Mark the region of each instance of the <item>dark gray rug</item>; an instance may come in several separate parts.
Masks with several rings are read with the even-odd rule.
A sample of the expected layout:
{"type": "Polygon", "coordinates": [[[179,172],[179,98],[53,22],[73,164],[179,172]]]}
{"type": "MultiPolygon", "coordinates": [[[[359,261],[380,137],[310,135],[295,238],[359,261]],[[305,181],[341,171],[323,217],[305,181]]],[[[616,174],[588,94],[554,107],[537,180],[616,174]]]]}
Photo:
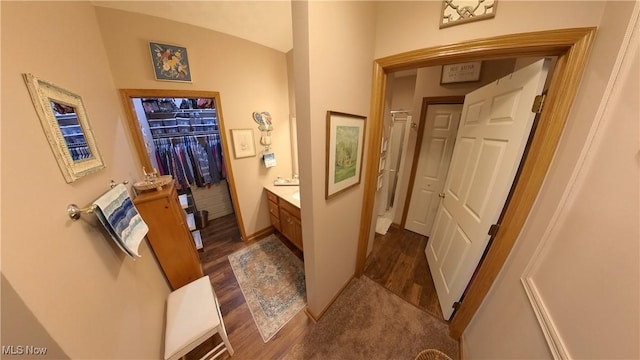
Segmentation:
{"type": "Polygon", "coordinates": [[[438,349],[453,359],[458,359],[458,343],[448,335],[448,328],[446,324],[408,303],[365,276],[352,280],[344,291],[322,317],[305,336],[302,342],[294,346],[285,358],[292,359],[413,359],[423,350],[430,348],[438,349]]]}

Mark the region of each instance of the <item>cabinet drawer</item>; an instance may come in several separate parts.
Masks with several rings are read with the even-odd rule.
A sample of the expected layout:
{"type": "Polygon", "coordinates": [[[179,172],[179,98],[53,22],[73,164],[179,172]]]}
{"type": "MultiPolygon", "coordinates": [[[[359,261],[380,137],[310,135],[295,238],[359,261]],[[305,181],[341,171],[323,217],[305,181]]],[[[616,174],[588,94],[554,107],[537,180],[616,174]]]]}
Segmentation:
{"type": "Polygon", "coordinates": [[[301,219],[300,210],[300,209],[286,201],[280,201],[279,205],[281,209],[283,209],[299,220],[301,219]]]}
{"type": "Polygon", "coordinates": [[[269,201],[268,200],[269,211],[271,215],[277,218],[279,218],[279,208],[277,204],[273,202],[269,201]]]}
{"type": "Polygon", "coordinates": [[[266,191],[266,192],[268,200],[276,204],[278,203],[278,197],[274,194],[267,190],[266,191]]]}

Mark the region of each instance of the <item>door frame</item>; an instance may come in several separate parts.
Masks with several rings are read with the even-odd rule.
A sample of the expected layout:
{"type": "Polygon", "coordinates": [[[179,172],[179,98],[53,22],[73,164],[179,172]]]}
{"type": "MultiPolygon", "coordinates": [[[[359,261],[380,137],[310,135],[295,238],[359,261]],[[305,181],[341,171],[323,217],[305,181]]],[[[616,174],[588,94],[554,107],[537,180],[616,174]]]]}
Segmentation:
{"type": "Polygon", "coordinates": [[[219,131],[223,153],[223,159],[226,170],[228,183],[233,207],[240,234],[243,241],[248,241],[245,230],[240,209],[231,163],[228,154],[231,154],[228,144],[222,111],[222,107],[219,92],[211,91],[187,90],[149,89],[120,89],[119,91],[126,115],[126,123],[133,141],[137,156],[143,166],[148,169],[152,168],[146,149],[135,110],[132,100],[134,98],[214,98],[216,102],[219,131]]]}
{"type": "Polygon", "coordinates": [[[449,323],[449,330],[452,337],[459,339],[485,298],[514,245],[537,196],[553,157],[577,91],[596,32],[596,27],[553,30],[505,35],[416,50],[380,58],[374,61],[369,129],[367,144],[367,159],[355,274],[358,278],[363,274],[366,261],[366,252],[370,236],[375,199],[377,168],[381,138],[383,129],[384,99],[388,74],[395,71],[454,63],[531,56],[557,56],[558,58],[552,77],[544,108],[540,115],[527,157],[522,165],[521,176],[515,181],[511,199],[504,209],[500,228],[492,238],[491,243],[474,277],[468,286],[465,298],[449,323]]]}
{"type": "Polygon", "coordinates": [[[460,104],[461,106],[464,102],[465,96],[444,96],[442,97],[423,97],[422,102],[419,124],[417,129],[418,133],[416,138],[416,142],[407,191],[404,203],[404,207],[400,224],[403,230],[405,227],[410,203],[413,192],[413,188],[415,181],[416,172],[422,147],[422,143],[424,134],[424,129],[426,126],[426,115],[429,106],[434,105],[460,104]]]}

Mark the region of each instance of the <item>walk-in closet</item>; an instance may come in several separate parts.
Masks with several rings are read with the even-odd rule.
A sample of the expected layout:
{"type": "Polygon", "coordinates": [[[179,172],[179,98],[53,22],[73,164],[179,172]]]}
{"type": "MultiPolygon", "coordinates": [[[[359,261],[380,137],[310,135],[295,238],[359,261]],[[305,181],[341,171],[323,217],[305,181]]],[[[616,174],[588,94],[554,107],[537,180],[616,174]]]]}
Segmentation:
{"type": "Polygon", "coordinates": [[[146,173],[156,170],[159,175],[171,175],[176,182],[181,203],[187,214],[187,221],[199,250],[202,246],[199,230],[207,226],[209,221],[234,213],[227,178],[227,172],[219,128],[218,108],[215,98],[131,98],[140,127],[146,152],[153,169],[145,169],[146,173]]]}

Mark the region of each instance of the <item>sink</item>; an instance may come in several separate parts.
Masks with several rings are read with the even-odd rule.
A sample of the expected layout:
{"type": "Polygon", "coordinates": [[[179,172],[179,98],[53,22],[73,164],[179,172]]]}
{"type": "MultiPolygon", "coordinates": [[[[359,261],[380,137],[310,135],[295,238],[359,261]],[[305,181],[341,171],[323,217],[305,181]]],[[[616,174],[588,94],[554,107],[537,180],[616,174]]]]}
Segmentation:
{"type": "Polygon", "coordinates": [[[298,189],[297,191],[295,191],[292,195],[293,198],[299,201],[300,199],[300,193],[298,189]]]}

